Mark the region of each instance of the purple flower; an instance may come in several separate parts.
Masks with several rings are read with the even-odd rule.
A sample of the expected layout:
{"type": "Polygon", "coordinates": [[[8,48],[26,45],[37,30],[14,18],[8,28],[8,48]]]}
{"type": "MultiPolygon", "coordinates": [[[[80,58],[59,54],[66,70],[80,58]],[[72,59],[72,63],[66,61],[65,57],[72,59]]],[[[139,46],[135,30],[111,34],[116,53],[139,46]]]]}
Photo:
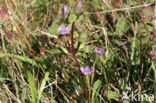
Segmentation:
{"type": "Polygon", "coordinates": [[[97,49],[99,48],[95,48],[94,52],[95,51],[100,57],[104,52],[102,48],[97,49]]]}
{"type": "Polygon", "coordinates": [[[69,33],[69,26],[65,27],[66,28],[59,27],[58,30],[60,33],[60,34],[64,35],[69,33]]]}
{"type": "Polygon", "coordinates": [[[82,68],[81,66],[80,71],[83,73],[81,74],[87,75],[91,74],[92,71],[89,66],[84,67],[86,68],[82,68]]]}
{"type": "Polygon", "coordinates": [[[64,14],[66,14],[68,9],[68,6],[65,5],[63,11],[64,9],[64,14]]]}
{"type": "Polygon", "coordinates": [[[76,9],[79,11],[80,10],[82,6],[82,2],[79,1],[76,6],[76,9]]]}

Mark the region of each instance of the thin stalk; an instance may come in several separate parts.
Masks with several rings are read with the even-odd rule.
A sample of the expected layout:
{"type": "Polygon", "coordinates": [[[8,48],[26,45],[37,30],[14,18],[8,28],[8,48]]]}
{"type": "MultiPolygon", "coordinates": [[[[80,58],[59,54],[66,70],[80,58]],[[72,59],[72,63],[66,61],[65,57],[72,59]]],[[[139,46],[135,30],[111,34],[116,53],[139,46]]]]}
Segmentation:
{"type": "MultiPolygon", "coordinates": [[[[74,29],[75,23],[73,21],[72,25],[71,36],[71,42],[72,50],[74,50],[74,39],[73,35],[74,33],[74,29]]],[[[72,51],[74,54],[75,56],[75,51],[72,51]]]]}
{"type": "MultiPolygon", "coordinates": [[[[154,75],[154,85],[156,88],[156,69],[155,65],[153,65],[154,75]]],[[[154,103],[156,103],[156,89],[155,87],[154,94],[154,103]]],[[[155,30],[156,32],[156,19],[154,22],[155,30]]],[[[155,5],[155,11],[154,9],[155,13],[155,17],[156,15],[156,2],[155,5]]],[[[154,62],[153,60],[153,64],[156,64],[154,62]]],[[[155,45],[156,45],[156,44],[155,43],[155,45]]]]}
{"type": "Polygon", "coordinates": [[[155,87],[154,85],[155,89],[154,92],[155,90],[154,95],[154,99],[155,103],[156,103],[156,68],[154,69],[154,73],[155,79],[154,77],[155,81],[154,79],[155,87]]]}
{"type": "Polygon", "coordinates": [[[0,28],[1,32],[0,30],[2,42],[4,53],[7,53],[6,46],[5,48],[4,36],[3,32],[2,28],[3,30],[3,25],[0,25],[0,28]]]}

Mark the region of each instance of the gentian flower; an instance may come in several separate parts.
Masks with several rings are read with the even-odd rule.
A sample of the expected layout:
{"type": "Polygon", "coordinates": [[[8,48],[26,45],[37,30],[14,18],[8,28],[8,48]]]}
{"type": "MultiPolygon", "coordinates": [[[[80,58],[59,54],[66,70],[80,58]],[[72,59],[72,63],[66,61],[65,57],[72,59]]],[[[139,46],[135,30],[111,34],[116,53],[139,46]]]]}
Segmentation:
{"type": "Polygon", "coordinates": [[[69,33],[69,26],[65,27],[66,28],[59,27],[58,30],[60,33],[60,34],[64,35],[69,33]]]}
{"type": "Polygon", "coordinates": [[[97,49],[99,48],[95,48],[94,52],[95,50],[95,54],[96,52],[100,57],[104,52],[102,48],[97,49]]]}
{"type": "Polygon", "coordinates": [[[68,8],[65,4],[63,11],[64,9],[64,14],[68,13],[67,12],[68,8]]]}
{"type": "Polygon", "coordinates": [[[82,2],[79,1],[76,6],[76,9],[79,11],[80,10],[82,6],[82,2]]]}
{"type": "Polygon", "coordinates": [[[83,73],[81,74],[87,75],[91,74],[92,71],[89,66],[84,67],[86,68],[82,68],[81,66],[80,71],[83,73]]]}

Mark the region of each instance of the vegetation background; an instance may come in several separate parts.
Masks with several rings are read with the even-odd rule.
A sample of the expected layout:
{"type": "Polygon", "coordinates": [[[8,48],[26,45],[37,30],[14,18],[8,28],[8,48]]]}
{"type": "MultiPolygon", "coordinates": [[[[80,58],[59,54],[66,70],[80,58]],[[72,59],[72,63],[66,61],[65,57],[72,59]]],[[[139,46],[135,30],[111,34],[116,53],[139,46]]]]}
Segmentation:
{"type": "Polygon", "coordinates": [[[154,93],[156,96],[156,64],[156,19],[156,13],[155,0],[0,0],[0,103],[136,103],[135,99],[123,99],[124,94],[131,95],[131,93],[138,94],[136,97],[140,103],[150,103],[154,102],[154,93]],[[88,75],[83,75],[80,70],[80,67],[84,67],[88,65],[91,69],[92,73],[88,75]],[[61,35],[58,28],[68,26],[71,28],[69,34],[61,35]],[[95,47],[104,49],[104,55],[98,55],[94,50],[95,47]],[[143,95],[142,100],[138,99],[139,95],[143,95]],[[82,4],[79,9],[77,7],[78,3],[82,4]],[[67,7],[67,12],[63,11],[65,6],[67,7]]]}

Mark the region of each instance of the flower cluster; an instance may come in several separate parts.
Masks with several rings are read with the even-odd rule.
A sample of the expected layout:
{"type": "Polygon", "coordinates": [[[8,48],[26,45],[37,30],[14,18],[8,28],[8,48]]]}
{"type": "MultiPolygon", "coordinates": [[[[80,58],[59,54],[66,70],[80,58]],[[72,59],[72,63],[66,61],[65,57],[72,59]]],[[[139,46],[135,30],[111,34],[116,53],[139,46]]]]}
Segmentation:
{"type": "MultiPolygon", "coordinates": [[[[58,29],[58,30],[61,35],[64,35],[69,33],[69,26],[67,26],[64,28],[63,29],[60,25],[58,29]]],[[[81,1],[80,3],[79,1],[76,6],[76,9],[79,11],[81,9],[82,5],[81,1]]],[[[63,9],[64,14],[66,14],[68,10],[68,6],[66,4],[63,9]]]]}
{"type": "MultiPolygon", "coordinates": [[[[69,34],[69,26],[67,26],[64,28],[60,26],[59,25],[58,30],[61,35],[64,35],[69,34]]],[[[80,70],[82,74],[87,75],[91,74],[92,72],[92,71],[89,66],[85,66],[87,67],[81,67],[80,70]]],[[[95,48],[94,51],[96,53],[100,56],[102,56],[102,55],[104,52],[102,48],[95,48]]],[[[81,11],[80,10],[82,6],[82,3],[80,2],[78,2],[75,8],[76,8],[77,11],[81,11]]],[[[66,14],[68,10],[68,6],[65,5],[63,9],[64,14],[66,14]]]]}
{"type": "MultiPolygon", "coordinates": [[[[89,66],[84,67],[86,68],[80,68],[80,69],[82,73],[82,74],[87,75],[91,74],[92,71],[91,70],[89,66]]],[[[97,53],[100,57],[104,52],[105,51],[101,48],[96,48],[94,49],[95,53],[97,53]]]]}

